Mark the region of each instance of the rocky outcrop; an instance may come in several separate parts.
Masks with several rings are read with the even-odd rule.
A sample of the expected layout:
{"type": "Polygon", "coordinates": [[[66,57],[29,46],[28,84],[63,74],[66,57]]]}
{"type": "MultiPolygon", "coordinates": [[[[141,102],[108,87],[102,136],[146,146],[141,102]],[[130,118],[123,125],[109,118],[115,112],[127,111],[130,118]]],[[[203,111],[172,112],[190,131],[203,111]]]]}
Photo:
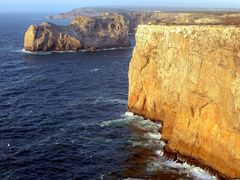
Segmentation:
{"type": "Polygon", "coordinates": [[[240,24],[240,13],[236,11],[236,12],[232,11],[232,12],[228,11],[200,10],[196,10],[194,11],[185,9],[185,10],[164,9],[154,8],[144,8],[146,9],[140,8],[131,9],[123,8],[124,9],[118,8],[76,8],[66,13],[62,13],[54,16],[49,16],[49,18],[54,19],[72,19],[78,16],[98,16],[102,14],[106,14],[110,15],[117,14],[124,16],[128,22],[129,28],[129,33],[134,33],[138,25],[149,24],[147,23],[156,24],[168,23],[175,24],[240,24]]]}
{"type": "Polygon", "coordinates": [[[163,137],[167,143],[167,150],[176,153],[193,158],[203,164],[211,167],[223,175],[230,178],[240,178],[240,67],[240,55],[239,51],[240,47],[240,27],[236,26],[210,25],[142,25],[137,29],[136,40],[136,44],[130,64],[129,71],[129,88],[128,107],[130,111],[150,119],[163,121],[163,137]]]}
{"type": "Polygon", "coordinates": [[[119,47],[130,47],[130,42],[128,36],[128,27],[126,22],[123,16],[117,15],[112,16],[85,17],[77,17],[72,21],[70,25],[66,26],[61,26],[49,23],[43,23],[40,25],[31,25],[25,34],[24,45],[24,49],[30,51],[55,51],[78,50],[85,49],[92,50],[108,48],[119,47]]]}

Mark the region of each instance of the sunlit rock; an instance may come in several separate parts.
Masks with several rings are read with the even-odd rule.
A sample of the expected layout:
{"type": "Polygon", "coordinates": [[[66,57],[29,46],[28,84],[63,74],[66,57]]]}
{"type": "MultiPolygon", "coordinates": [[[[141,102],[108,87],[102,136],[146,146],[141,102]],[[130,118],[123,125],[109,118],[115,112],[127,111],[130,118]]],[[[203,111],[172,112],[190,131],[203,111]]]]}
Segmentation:
{"type": "Polygon", "coordinates": [[[107,48],[122,47],[129,47],[130,43],[128,35],[128,27],[126,22],[123,16],[117,15],[111,16],[85,17],[77,17],[73,20],[71,24],[67,26],[62,26],[49,23],[43,23],[40,25],[31,25],[25,34],[24,45],[24,49],[30,51],[56,51],[79,50],[83,49],[90,50],[94,50],[107,48]]]}
{"type": "Polygon", "coordinates": [[[160,120],[164,122],[163,131],[163,137],[167,142],[167,148],[169,151],[191,157],[203,164],[211,167],[227,177],[232,178],[240,177],[240,66],[240,27],[236,26],[210,25],[140,25],[137,31],[136,38],[136,44],[130,64],[129,71],[129,90],[128,107],[130,111],[154,120],[160,120]]]}

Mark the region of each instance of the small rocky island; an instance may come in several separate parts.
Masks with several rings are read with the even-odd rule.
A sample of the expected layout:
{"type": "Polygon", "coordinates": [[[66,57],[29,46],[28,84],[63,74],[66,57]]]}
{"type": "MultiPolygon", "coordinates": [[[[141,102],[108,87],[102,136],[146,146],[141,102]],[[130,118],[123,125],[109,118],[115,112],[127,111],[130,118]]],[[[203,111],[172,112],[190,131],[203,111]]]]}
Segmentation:
{"type": "Polygon", "coordinates": [[[93,50],[110,48],[121,47],[129,47],[130,43],[128,35],[128,31],[129,31],[127,23],[124,17],[120,15],[106,15],[91,17],[81,16],[77,17],[72,21],[70,25],[64,26],[56,25],[51,23],[45,22],[40,25],[31,25],[25,34],[24,43],[24,49],[28,51],[67,51],[74,50],[72,51],[83,50],[93,50]]]}

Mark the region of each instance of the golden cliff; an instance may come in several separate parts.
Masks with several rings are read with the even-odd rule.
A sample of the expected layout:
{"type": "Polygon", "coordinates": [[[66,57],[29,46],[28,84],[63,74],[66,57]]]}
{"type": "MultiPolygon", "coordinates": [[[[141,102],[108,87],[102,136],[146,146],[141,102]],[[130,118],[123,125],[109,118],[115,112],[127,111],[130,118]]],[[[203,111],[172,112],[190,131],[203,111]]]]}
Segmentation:
{"type": "Polygon", "coordinates": [[[129,92],[128,107],[130,111],[150,119],[163,121],[163,137],[167,142],[167,150],[171,152],[176,153],[193,158],[202,164],[209,166],[228,178],[240,178],[240,27],[234,26],[212,25],[142,25],[138,27],[136,35],[136,43],[129,69],[129,92]]]}

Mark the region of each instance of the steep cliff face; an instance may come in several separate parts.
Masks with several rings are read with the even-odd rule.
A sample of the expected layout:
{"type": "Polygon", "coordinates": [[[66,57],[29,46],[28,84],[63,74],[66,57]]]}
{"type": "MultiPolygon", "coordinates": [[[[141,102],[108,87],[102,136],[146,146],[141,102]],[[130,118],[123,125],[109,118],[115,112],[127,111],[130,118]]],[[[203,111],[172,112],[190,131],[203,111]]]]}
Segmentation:
{"type": "Polygon", "coordinates": [[[130,43],[128,35],[128,27],[126,22],[123,16],[115,15],[113,16],[85,17],[78,17],[74,19],[70,25],[66,26],[60,26],[49,23],[43,23],[40,25],[31,25],[25,34],[24,45],[24,49],[31,51],[58,51],[73,50],[88,49],[92,50],[108,48],[117,47],[129,47],[130,43]]]}
{"type": "Polygon", "coordinates": [[[136,36],[136,43],[129,69],[129,92],[128,107],[130,111],[137,113],[151,119],[163,121],[164,125],[163,130],[163,137],[167,142],[167,149],[172,152],[192,157],[200,162],[213,168],[225,176],[232,178],[240,177],[240,71],[240,27],[234,26],[210,25],[192,25],[187,26],[173,25],[165,26],[143,25],[138,28],[136,36]]]}

